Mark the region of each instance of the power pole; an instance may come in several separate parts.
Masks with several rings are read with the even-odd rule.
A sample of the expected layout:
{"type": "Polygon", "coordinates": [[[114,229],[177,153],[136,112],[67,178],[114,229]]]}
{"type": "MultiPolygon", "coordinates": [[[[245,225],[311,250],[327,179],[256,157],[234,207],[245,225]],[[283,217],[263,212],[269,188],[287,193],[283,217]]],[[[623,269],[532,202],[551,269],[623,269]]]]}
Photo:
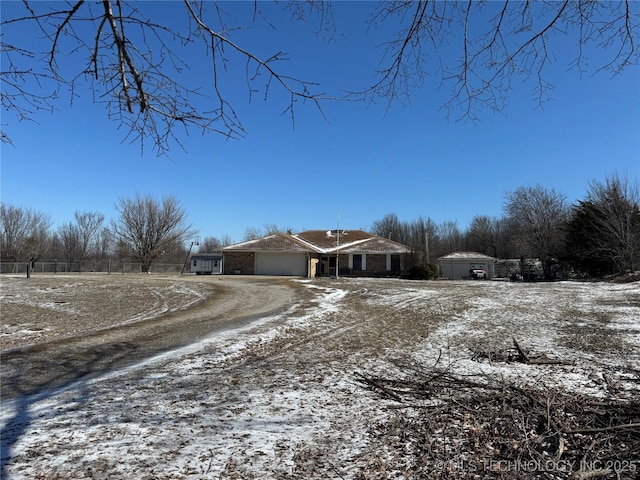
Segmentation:
{"type": "Polygon", "coordinates": [[[339,277],[339,257],[340,235],[340,209],[338,209],[337,224],[337,238],[336,259],[336,279],[340,278],[339,277]]]}
{"type": "Polygon", "coordinates": [[[198,237],[197,235],[191,243],[185,259],[185,261],[182,267],[181,274],[182,275],[183,275],[186,267],[187,262],[189,261],[189,256],[190,258],[191,251],[194,245],[198,245],[200,244],[199,239],[199,235],[198,237]]]}

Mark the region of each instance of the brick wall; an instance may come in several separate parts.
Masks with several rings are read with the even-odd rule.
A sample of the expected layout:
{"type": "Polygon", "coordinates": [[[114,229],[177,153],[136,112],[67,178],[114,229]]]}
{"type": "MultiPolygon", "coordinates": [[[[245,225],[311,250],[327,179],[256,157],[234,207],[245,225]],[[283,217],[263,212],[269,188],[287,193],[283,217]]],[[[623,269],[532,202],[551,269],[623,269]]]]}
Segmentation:
{"type": "Polygon", "coordinates": [[[366,270],[369,272],[386,272],[386,254],[366,254],[366,270]]]}
{"type": "Polygon", "coordinates": [[[246,252],[224,252],[224,274],[235,274],[237,273],[245,275],[254,275],[254,254],[246,252]]]}

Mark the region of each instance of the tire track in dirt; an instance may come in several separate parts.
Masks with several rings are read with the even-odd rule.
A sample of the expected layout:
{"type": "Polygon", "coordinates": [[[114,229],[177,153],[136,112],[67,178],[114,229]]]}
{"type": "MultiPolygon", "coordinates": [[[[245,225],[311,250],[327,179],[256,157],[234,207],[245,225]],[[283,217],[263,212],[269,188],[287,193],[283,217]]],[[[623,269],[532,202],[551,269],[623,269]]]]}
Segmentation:
{"type": "MultiPolygon", "coordinates": [[[[185,310],[174,311],[131,323],[123,324],[93,332],[85,332],[77,336],[0,352],[0,380],[3,400],[34,394],[61,387],[79,379],[130,365],[150,357],[191,343],[208,335],[246,325],[258,318],[285,310],[303,299],[302,288],[297,283],[281,278],[216,278],[210,279],[214,293],[205,301],[185,310]]],[[[193,277],[184,277],[178,281],[187,283],[194,281],[193,277]]]]}

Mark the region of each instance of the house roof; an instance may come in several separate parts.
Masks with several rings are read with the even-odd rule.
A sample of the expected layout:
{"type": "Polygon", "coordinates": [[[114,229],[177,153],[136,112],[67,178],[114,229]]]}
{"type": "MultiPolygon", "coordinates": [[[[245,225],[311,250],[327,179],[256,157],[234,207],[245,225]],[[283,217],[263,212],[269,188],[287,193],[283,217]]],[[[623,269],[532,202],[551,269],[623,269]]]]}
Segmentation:
{"type": "Polygon", "coordinates": [[[223,248],[224,251],[283,251],[321,253],[326,254],[333,253],[337,250],[341,253],[353,253],[357,252],[368,253],[407,253],[411,250],[404,245],[384,238],[373,235],[361,230],[340,230],[339,236],[336,230],[311,230],[292,235],[280,233],[261,238],[240,243],[223,248]]]}
{"type": "Polygon", "coordinates": [[[436,260],[472,260],[476,259],[487,260],[496,260],[495,258],[478,252],[460,251],[456,251],[440,257],[436,260]]]}
{"type": "MultiPolygon", "coordinates": [[[[410,249],[405,245],[377,236],[372,236],[369,238],[340,245],[339,250],[340,253],[355,253],[359,252],[374,253],[395,253],[399,254],[404,253],[410,253],[410,249]]],[[[331,251],[335,252],[336,248],[331,251]]]]}
{"type": "Polygon", "coordinates": [[[291,235],[279,233],[268,236],[228,246],[223,248],[224,251],[284,251],[305,252],[310,250],[306,245],[299,241],[291,235]]]}
{"type": "Polygon", "coordinates": [[[294,236],[319,248],[324,249],[331,249],[336,247],[338,240],[340,245],[343,245],[357,241],[369,239],[373,235],[361,230],[343,230],[341,229],[338,236],[338,230],[311,230],[302,232],[295,235],[294,236]]]}

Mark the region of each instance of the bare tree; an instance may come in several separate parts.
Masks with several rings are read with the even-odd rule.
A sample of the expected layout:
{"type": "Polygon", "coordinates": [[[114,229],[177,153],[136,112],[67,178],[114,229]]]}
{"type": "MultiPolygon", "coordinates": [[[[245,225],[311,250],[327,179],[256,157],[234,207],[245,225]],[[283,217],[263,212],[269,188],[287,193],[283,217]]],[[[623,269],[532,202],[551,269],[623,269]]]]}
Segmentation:
{"type": "Polygon", "coordinates": [[[422,264],[429,264],[434,260],[439,250],[439,246],[440,240],[436,223],[430,218],[426,218],[419,216],[416,220],[409,222],[407,226],[407,238],[404,243],[412,248],[414,254],[419,253],[417,261],[422,264]]]}
{"type": "Polygon", "coordinates": [[[498,257],[498,250],[500,226],[500,220],[496,218],[483,215],[476,215],[473,218],[465,234],[467,249],[495,257],[498,257]]]}
{"type": "Polygon", "coordinates": [[[569,206],[564,195],[552,189],[548,190],[539,185],[533,187],[519,187],[514,191],[506,194],[505,212],[516,227],[520,248],[521,256],[533,256],[541,261],[545,278],[551,279],[553,275],[552,268],[561,254],[564,240],[564,228],[569,217],[569,206]]]}
{"type": "Polygon", "coordinates": [[[121,198],[116,208],[120,215],[119,221],[112,221],[111,230],[120,248],[132,255],[139,262],[143,273],[149,272],[152,262],[166,251],[175,250],[177,244],[182,244],[189,237],[193,235],[191,227],[187,222],[186,213],[176,198],[172,196],[165,197],[159,201],[150,196],[143,196],[138,195],[133,199],[121,198]]]}
{"type": "MultiPolygon", "coordinates": [[[[72,102],[86,84],[97,102],[106,102],[108,115],[127,131],[130,141],[150,139],[158,154],[164,154],[190,128],[238,139],[246,133],[234,108],[226,79],[238,74],[233,67],[238,66],[243,73],[249,99],[260,93],[266,98],[276,89],[285,96],[284,110],[293,120],[296,102],[312,104],[320,110],[321,101],[336,97],[395,102],[408,100],[414,90],[423,89],[426,77],[437,79],[434,87],[451,89],[445,107],[463,119],[475,120],[483,108],[501,112],[514,82],[531,81],[538,103],[546,101],[553,86],[546,79],[546,69],[555,62],[553,45],[574,45],[574,54],[569,66],[581,72],[588,70],[591,51],[605,52],[605,60],[589,70],[610,72],[615,75],[638,63],[639,3],[634,1],[598,2],[579,0],[524,2],[442,2],[431,0],[378,2],[375,7],[359,4],[372,32],[382,26],[391,26],[389,38],[372,40],[383,47],[375,81],[365,88],[337,84],[336,92],[352,91],[352,95],[328,95],[312,80],[303,80],[281,69],[288,56],[279,50],[264,56],[253,53],[260,47],[242,44],[235,35],[252,21],[273,29],[277,26],[268,19],[269,7],[290,9],[290,18],[317,21],[318,32],[331,38],[337,34],[331,2],[289,2],[281,6],[258,2],[245,2],[251,20],[232,19],[224,10],[224,3],[189,0],[182,1],[181,15],[174,15],[170,20],[154,20],[158,7],[153,3],[112,0],[93,2],[74,0],[52,4],[23,0],[23,11],[7,18],[3,7],[2,70],[2,107],[28,119],[38,110],[54,110],[63,91],[69,90],[72,102]],[[202,51],[202,65],[210,65],[206,77],[197,77],[181,55],[185,50],[202,51]],[[22,43],[22,38],[43,39],[36,48],[22,43]]],[[[2,141],[11,141],[3,131],[2,141]]]]}
{"type": "Polygon", "coordinates": [[[226,246],[233,245],[231,244],[235,243],[233,239],[227,234],[224,234],[219,240],[221,244],[223,247],[226,246]]]}
{"type": "Polygon", "coordinates": [[[218,238],[213,236],[205,237],[200,243],[198,251],[201,253],[207,253],[214,252],[222,248],[222,242],[218,238]]]}
{"type": "Polygon", "coordinates": [[[56,234],[56,238],[65,261],[67,264],[71,264],[79,260],[80,254],[80,234],[77,225],[70,222],[62,224],[58,228],[56,234]]]}
{"type": "Polygon", "coordinates": [[[517,237],[517,225],[508,218],[503,217],[497,220],[495,224],[497,243],[495,257],[504,259],[508,259],[517,257],[517,241],[515,240],[517,237]]]}
{"type": "Polygon", "coordinates": [[[83,212],[75,211],[74,216],[75,222],[64,223],[58,229],[57,235],[66,260],[68,262],[83,262],[87,257],[93,253],[97,253],[100,248],[100,238],[101,230],[104,220],[104,215],[97,212],[83,212]]]}
{"type": "Polygon", "coordinates": [[[402,243],[406,241],[403,230],[404,229],[398,217],[395,213],[388,213],[380,220],[374,221],[370,229],[372,234],[395,241],[402,243]]]}
{"type": "Polygon", "coordinates": [[[292,228],[279,227],[277,224],[265,224],[263,228],[256,227],[252,226],[247,228],[245,231],[243,239],[244,241],[253,240],[278,233],[285,233],[292,234],[293,231],[292,228]]]}
{"type": "Polygon", "coordinates": [[[438,255],[440,251],[440,238],[437,224],[430,218],[425,218],[420,215],[417,219],[407,223],[407,238],[404,243],[409,246],[417,257],[416,260],[419,264],[423,265],[432,263],[438,255]]]}
{"type": "Polygon", "coordinates": [[[208,253],[217,251],[224,247],[232,244],[233,242],[227,234],[219,238],[214,236],[209,236],[204,238],[204,240],[200,243],[199,250],[200,253],[208,253]]]}
{"type": "Polygon", "coordinates": [[[82,260],[89,254],[97,253],[100,232],[105,218],[104,215],[98,212],[83,212],[75,211],[74,217],[80,233],[82,260]]]}
{"type": "Polygon", "coordinates": [[[262,237],[263,236],[260,229],[256,227],[252,226],[253,227],[247,227],[244,234],[243,241],[255,240],[262,237]]]}
{"type": "Polygon", "coordinates": [[[386,215],[380,220],[374,221],[370,228],[370,232],[376,235],[404,244],[411,248],[412,252],[411,258],[407,259],[411,265],[424,265],[432,262],[441,252],[441,241],[439,228],[431,218],[419,216],[416,220],[410,221],[400,221],[396,214],[391,213],[386,215]]]}
{"type": "Polygon", "coordinates": [[[113,237],[108,227],[103,227],[100,231],[98,235],[97,253],[100,259],[104,260],[114,254],[114,246],[113,237]]]}
{"type": "Polygon", "coordinates": [[[1,256],[2,260],[27,260],[41,256],[50,234],[51,221],[48,215],[26,208],[10,205],[0,204],[0,234],[1,256]]]}
{"type": "Polygon", "coordinates": [[[461,249],[463,245],[463,236],[458,226],[457,221],[444,221],[438,227],[438,234],[443,255],[444,254],[450,253],[461,249]]]}

